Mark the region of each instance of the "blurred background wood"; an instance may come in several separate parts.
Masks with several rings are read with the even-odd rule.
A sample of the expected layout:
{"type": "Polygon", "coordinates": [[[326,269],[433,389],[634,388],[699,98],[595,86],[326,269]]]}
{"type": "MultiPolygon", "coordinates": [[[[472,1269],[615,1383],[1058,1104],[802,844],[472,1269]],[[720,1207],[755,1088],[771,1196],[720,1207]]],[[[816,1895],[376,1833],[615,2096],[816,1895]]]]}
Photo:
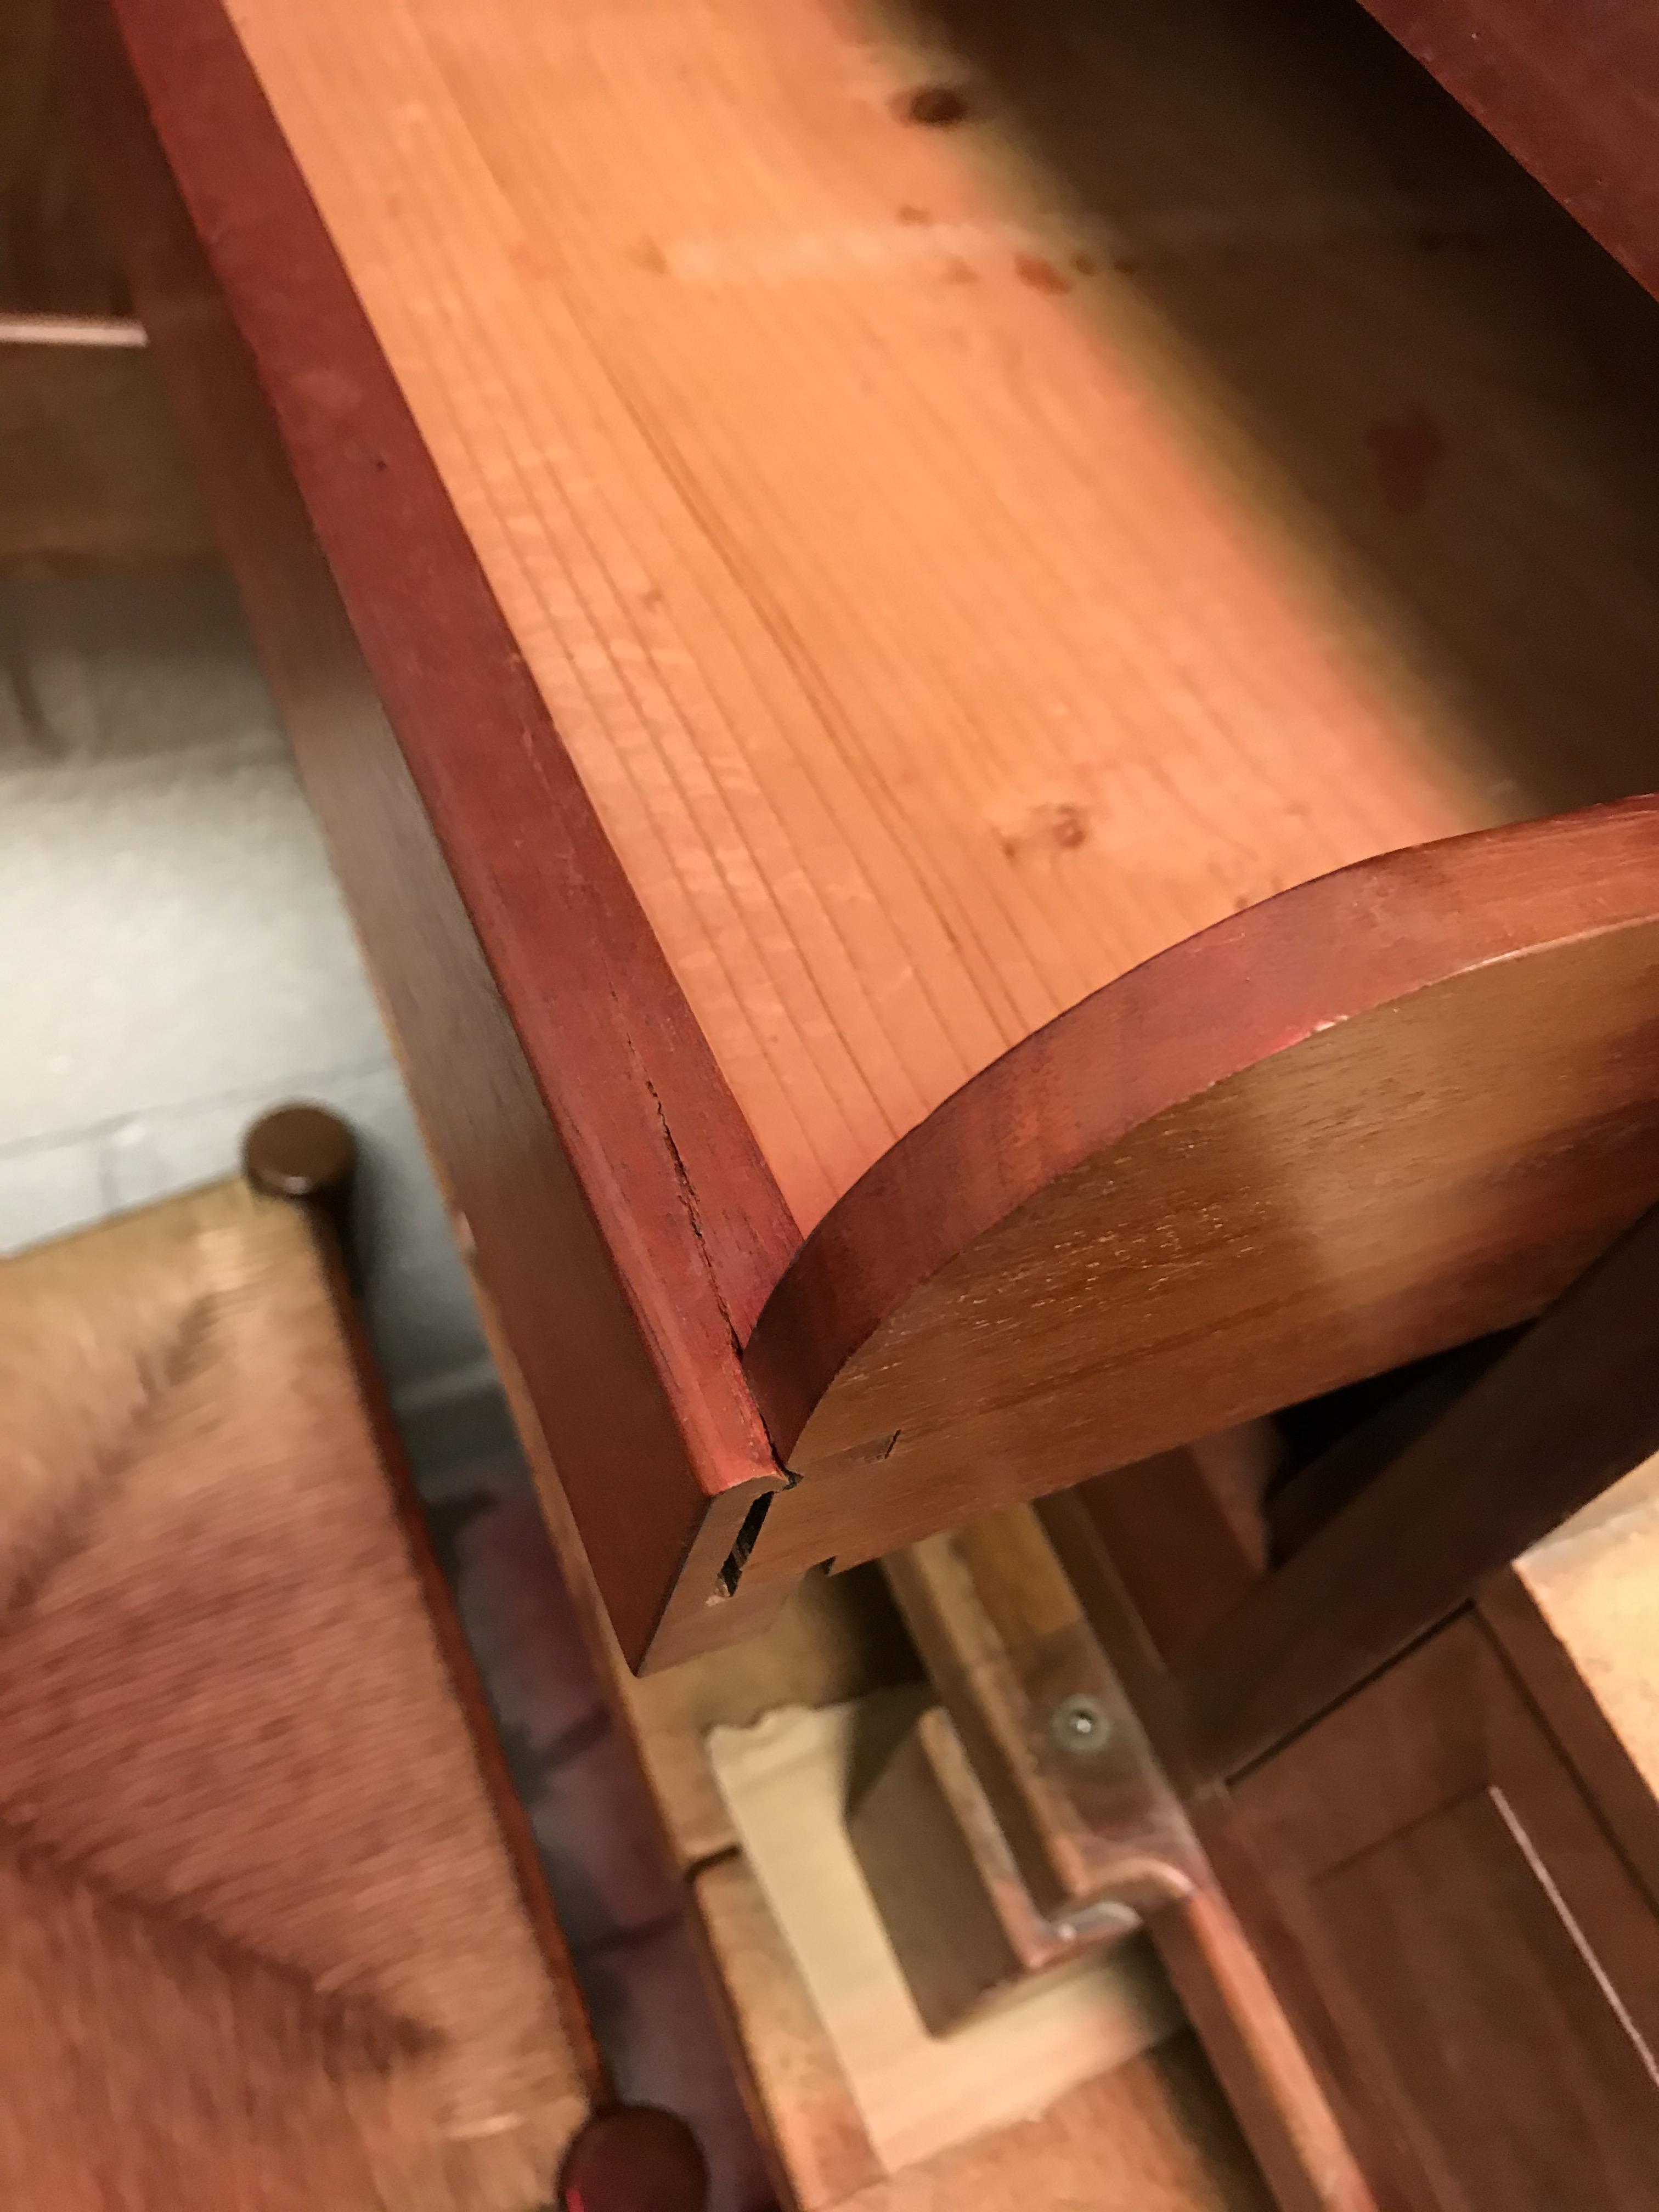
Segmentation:
{"type": "Polygon", "coordinates": [[[135,337],[128,286],[94,203],[61,79],[58,0],[9,0],[0,14],[0,574],[17,568],[58,572],[214,563],[217,550],[154,363],[135,337]]]}
{"type": "Polygon", "coordinates": [[[59,0],[9,0],[0,14],[0,311],[106,318],[131,312],[125,274],[92,204],[60,80],[59,0]]]}
{"type": "Polygon", "coordinates": [[[66,573],[218,565],[219,556],[201,494],[183,451],[155,363],[144,348],[6,339],[0,333],[0,570],[66,573]]]}

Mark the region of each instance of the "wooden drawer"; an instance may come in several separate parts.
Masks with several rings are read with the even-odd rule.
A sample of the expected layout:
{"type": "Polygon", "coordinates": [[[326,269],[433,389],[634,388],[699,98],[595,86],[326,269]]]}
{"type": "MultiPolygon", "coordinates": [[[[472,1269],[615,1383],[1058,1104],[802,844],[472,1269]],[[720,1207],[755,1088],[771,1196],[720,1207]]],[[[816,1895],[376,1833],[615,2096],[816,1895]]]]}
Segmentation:
{"type": "Polygon", "coordinates": [[[364,1],[72,0],[78,78],[128,264],[390,1017],[463,1243],[630,1662],[660,1662],[752,1632],[799,1582],[1537,1313],[1659,1194],[1659,912],[1658,696],[1659,311],[1356,9],[1181,0],[1177,19],[1069,0],[931,17],[821,0],[364,1]]]}

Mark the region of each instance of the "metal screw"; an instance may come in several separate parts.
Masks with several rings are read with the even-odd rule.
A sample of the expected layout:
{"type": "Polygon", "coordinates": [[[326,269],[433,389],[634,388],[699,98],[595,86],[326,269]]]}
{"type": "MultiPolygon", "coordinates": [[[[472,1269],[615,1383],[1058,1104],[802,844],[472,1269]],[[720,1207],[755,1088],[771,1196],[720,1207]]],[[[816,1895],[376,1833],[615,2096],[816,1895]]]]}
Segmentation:
{"type": "Polygon", "coordinates": [[[1058,1747],[1072,1755],[1093,1755],[1104,1749],[1111,1734],[1111,1724],[1103,1709],[1093,1697],[1078,1692],[1063,1698],[1049,1718],[1049,1734],[1058,1747]]]}

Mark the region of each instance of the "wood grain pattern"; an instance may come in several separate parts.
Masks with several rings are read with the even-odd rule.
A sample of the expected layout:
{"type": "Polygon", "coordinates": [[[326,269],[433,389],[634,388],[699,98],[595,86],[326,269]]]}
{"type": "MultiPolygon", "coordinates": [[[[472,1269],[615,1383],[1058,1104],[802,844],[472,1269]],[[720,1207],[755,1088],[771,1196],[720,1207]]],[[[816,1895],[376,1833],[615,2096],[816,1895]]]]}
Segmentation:
{"type": "Polygon", "coordinates": [[[1659,1193],[1659,1099],[1653,1043],[1659,1012],[1659,805],[1638,801],[1368,861],[1254,908],[1161,955],[1028,1040],[897,1145],[818,1228],[769,1302],[744,1359],[775,1445],[809,1479],[775,1502],[750,1568],[761,1578],[832,1555],[851,1563],[1007,1500],[1070,1483],[1526,1316],[1558,1291],[1659,1193]]]}
{"type": "Polygon", "coordinates": [[[1364,0],[1369,9],[1571,212],[1651,290],[1659,289],[1659,188],[1650,158],[1654,103],[1659,97],[1659,24],[1642,0],[1616,0],[1599,7],[1591,23],[1567,0],[1364,0]]]}
{"type": "Polygon", "coordinates": [[[715,1567],[786,1450],[820,1476],[777,1498],[747,1572],[759,1589],[1085,1474],[1534,1308],[1645,1200],[1646,909],[1632,890],[1646,816],[1556,833],[1559,881],[1523,843],[1456,864],[1468,928],[1444,936],[1443,855],[1194,942],[1188,932],[1355,855],[1647,783],[1659,656],[1659,446],[1627,359],[1653,334],[1648,302],[1612,295],[1550,210],[1362,24],[1358,43],[1184,0],[1181,36],[1054,0],[1022,31],[970,5],[848,13],[827,0],[586,0],[552,13],[532,0],[374,0],[345,20],[320,0],[110,0],[207,264],[167,264],[156,148],[126,172],[128,242],[215,474],[261,631],[449,1182],[632,1657],[742,1632],[749,1614],[705,1607],[715,1567]],[[1456,1123],[1453,1047],[1476,1030],[1461,1084],[1502,1103],[1438,1181],[1415,1173],[1456,1123]],[[1384,1249],[1340,1179],[1391,1167],[1410,1184],[1384,1249]],[[1547,998],[1582,1086],[1526,1060],[1547,998]],[[943,83],[961,127],[928,130],[910,95],[943,83]],[[1112,1237],[1131,1257],[1102,1307],[1091,1271],[1112,1237]],[[944,1131],[951,1149],[915,1181],[926,1218],[894,1193],[944,1131]],[[1550,957],[1518,985],[1498,957],[1538,940],[1550,957]],[[826,1222],[749,1339],[797,1241],[826,1222]],[[1191,1348],[1224,1317],[1236,1330],[1200,1368],[1191,1348]],[[1123,114],[1112,134],[1081,127],[1091,99],[1123,114]],[[1022,1236],[1063,1261],[1027,1279],[1022,1236]],[[247,443],[268,402],[282,447],[247,443]]]}
{"type": "Polygon", "coordinates": [[[1659,1291],[1659,1214],[1649,1214],[1437,1422],[1301,1549],[1221,1620],[1175,1671],[1175,1686],[1200,1767],[1218,1775],[1233,1775],[1286,1739],[1469,1601],[1481,1584],[1659,1449],[1659,1391],[1654,1388],[1651,1317],[1659,1291]]]}
{"type": "MultiPolygon", "coordinates": [[[[1073,4],[1040,21],[1048,58],[1129,116],[1089,179],[1056,173],[946,9],[848,11],[824,0],[588,0],[550,12],[534,0],[376,0],[342,20],[326,0],[226,3],[524,662],[702,1030],[796,1220],[808,1229],[892,1141],[1006,1048],[1146,956],[1266,893],[1370,852],[1534,811],[1564,787],[1583,798],[1641,785],[1659,636],[1649,609],[1659,541],[1636,498],[1620,398],[1556,341],[1559,319],[1500,242],[1516,190],[1463,133],[1376,100],[1367,64],[1284,36],[1268,62],[1236,9],[1190,0],[1176,41],[1073,4]],[[1229,344],[1344,454],[1335,514],[1288,482],[1250,404],[1227,388],[1229,344]],[[1220,363],[1131,268],[1140,254],[1180,262],[1208,304],[1220,363]],[[973,79],[968,125],[933,132],[905,120],[904,95],[939,77],[973,79]],[[1475,264],[1423,251],[1417,233],[1448,210],[1475,264]],[[1510,665],[1537,624],[1549,630],[1522,717],[1510,665]],[[1260,353],[1318,329],[1297,389],[1260,353]],[[1397,599],[1413,561],[1446,595],[1436,618],[1397,599]],[[1203,156],[1202,189],[1149,149],[1158,133],[1203,156]],[[1553,765],[1514,724],[1554,720],[1553,765]],[[1571,625],[1533,603],[1572,591],[1571,625]],[[1336,543],[1352,522],[1388,556],[1336,543]],[[1550,589],[1516,601],[1540,562],[1550,589]]],[[[350,466],[362,373],[313,317],[268,264],[234,289],[269,380],[302,386],[306,436],[350,466]]],[[[222,261],[253,205],[246,177],[214,186],[222,261]]],[[[185,75],[150,89],[172,134],[204,98],[185,75]]],[[[121,0],[140,41],[157,40],[155,0],[121,0]]],[[[350,601],[367,548],[330,543],[350,601]]],[[[468,747],[471,775],[501,774],[492,738],[468,747]]]]}
{"type": "Polygon", "coordinates": [[[1409,2204],[1449,2212],[1582,2203],[1621,2212],[1649,2203],[1659,2111],[1659,1920],[1480,1627],[1466,1615],[1253,1774],[1233,1795],[1239,1834],[1269,1880],[1374,2107],[1389,2123],[1394,2185],[1409,2204]]]}
{"type": "Polygon", "coordinates": [[[750,1496],[779,1480],[732,1346],[789,1247],[783,1212],[528,682],[228,27],[213,14],[124,5],[118,23],[89,0],[75,15],[78,86],[107,204],[246,604],[260,655],[350,898],[460,1240],[489,1285],[626,1654],[639,1662],[675,1598],[696,1623],[750,1496]],[[186,210],[168,161],[196,195],[186,210]]]}
{"type": "Polygon", "coordinates": [[[996,2212],[1035,2205],[1086,2203],[1097,2212],[1265,2212],[1269,2200],[1200,2053],[1185,2033],[1057,2099],[1045,2112],[891,2178],[882,2178],[824,2033],[750,1869],[733,1856],[699,1874],[695,1891],[741,2034],[751,2055],[768,2128],[784,2153],[792,2200],[802,2211],[939,2212],[966,2204],[996,2212]]]}
{"type": "MultiPolygon", "coordinates": [[[[977,1782],[997,1809],[1004,1857],[1023,1851],[1025,1893],[1130,1896],[1145,1911],[1146,1929],[1285,2212],[1375,2212],[1372,2197],[1327,2090],[1297,2039],[1267,1960],[1257,1954],[1170,1789],[1191,1783],[1151,1645],[1127,1604],[1080,1492],[1052,1502],[1056,1536],[1084,1573],[1076,1590],[1030,1508],[990,1516],[885,1565],[933,1676],[973,1751],[977,1782]],[[1083,1688],[1094,1696],[1111,1729],[1103,1755],[1082,1760],[1036,1754],[1057,1695],[1083,1688]],[[1109,1641],[1112,1658],[1079,1650],[1097,1630],[1109,1641]],[[1159,1863],[1158,1881],[1146,1881],[1146,1860],[1159,1863]],[[1150,1753],[1144,1730],[1158,1734],[1150,1753]]],[[[1188,1522],[1201,1523],[1205,1504],[1182,1492],[1188,1522]]],[[[1145,1485],[1128,1503],[1145,1511],[1154,1493],[1145,1485]]],[[[1209,1513],[1223,1522],[1225,1510],[1206,1491],[1209,1513]]],[[[929,1966],[924,1925],[920,1947],[924,1971],[929,1966]]]]}

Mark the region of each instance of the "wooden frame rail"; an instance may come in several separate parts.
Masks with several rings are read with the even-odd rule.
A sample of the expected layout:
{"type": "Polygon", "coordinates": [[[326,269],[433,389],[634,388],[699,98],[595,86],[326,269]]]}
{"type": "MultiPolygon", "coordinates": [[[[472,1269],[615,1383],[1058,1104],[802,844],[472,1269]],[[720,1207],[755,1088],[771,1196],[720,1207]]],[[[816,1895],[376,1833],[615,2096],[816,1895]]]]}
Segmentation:
{"type": "Polygon", "coordinates": [[[1198,1773],[1227,1779],[1269,1753],[1467,1604],[1486,1581],[1659,1448],[1659,1390],[1654,1383],[1659,1336],[1659,1213],[1650,1213],[1437,1420],[1285,1562],[1268,1573],[1172,1670],[1171,1700],[1198,1773]]]}

